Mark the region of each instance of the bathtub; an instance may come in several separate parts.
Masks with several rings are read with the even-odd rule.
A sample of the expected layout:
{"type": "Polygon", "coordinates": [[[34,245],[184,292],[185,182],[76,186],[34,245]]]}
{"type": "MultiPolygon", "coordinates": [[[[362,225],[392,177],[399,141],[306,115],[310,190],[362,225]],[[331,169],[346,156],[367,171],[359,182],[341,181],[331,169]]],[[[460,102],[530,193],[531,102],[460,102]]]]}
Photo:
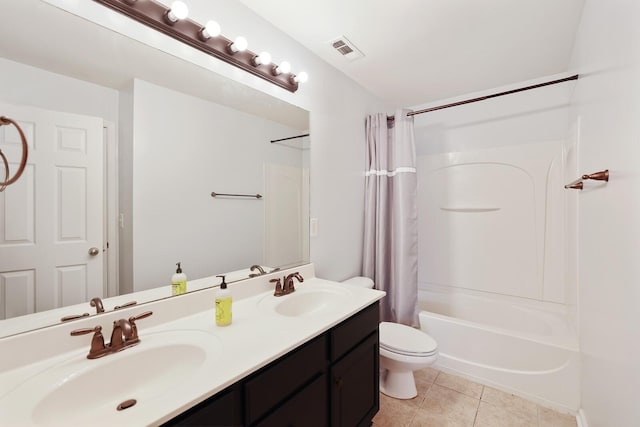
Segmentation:
{"type": "Polygon", "coordinates": [[[438,342],[439,358],[435,364],[436,368],[518,395],[545,406],[568,413],[575,414],[579,407],[579,357],[577,337],[565,308],[552,304],[523,299],[488,296],[477,293],[436,289],[419,289],[419,316],[420,328],[438,342]]]}

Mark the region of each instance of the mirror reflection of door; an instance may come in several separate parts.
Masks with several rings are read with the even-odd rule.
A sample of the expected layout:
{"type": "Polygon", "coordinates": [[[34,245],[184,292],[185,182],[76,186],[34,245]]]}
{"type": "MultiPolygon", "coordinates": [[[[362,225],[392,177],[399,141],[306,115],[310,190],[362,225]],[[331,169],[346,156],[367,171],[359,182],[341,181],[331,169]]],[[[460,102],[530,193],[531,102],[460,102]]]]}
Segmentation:
{"type": "MultiPolygon", "coordinates": [[[[0,105],[0,114],[13,118],[20,124],[29,141],[29,156],[27,168],[21,179],[0,194],[0,319],[3,319],[88,301],[92,297],[104,295],[103,272],[104,177],[103,172],[103,119],[21,106],[0,105]]],[[[0,131],[0,147],[10,160],[19,158],[19,138],[14,126],[1,126],[0,131]]],[[[12,163],[11,168],[15,170],[16,164],[12,163]]]]}
{"type": "Polygon", "coordinates": [[[308,196],[304,193],[308,192],[308,174],[302,167],[273,164],[266,163],[264,167],[265,175],[265,245],[264,258],[266,266],[280,266],[303,263],[306,255],[305,249],[308,245],[304,237],[308,233],[306,223],[303,219],[309,217],[306,211],[308,204],[308,196]]]}

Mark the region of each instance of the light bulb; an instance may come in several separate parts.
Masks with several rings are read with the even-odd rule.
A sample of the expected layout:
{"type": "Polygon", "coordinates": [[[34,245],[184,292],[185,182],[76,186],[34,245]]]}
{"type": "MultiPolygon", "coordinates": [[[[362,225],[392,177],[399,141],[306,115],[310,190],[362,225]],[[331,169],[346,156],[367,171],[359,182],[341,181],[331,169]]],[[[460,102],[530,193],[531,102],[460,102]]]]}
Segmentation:
{"type": "Polygon", "coordinates": [[[286,61],[282,61],[279,66],[275,67],[274,71],[276,75],[278,75],[284,73],[289,73],[291,69],[291,67],[290,63],[286,61]]]}
{"type": "Polygon", "coordinates": [[[203,29],[202,27],[201,34],[201,38],[205,40],[209,39],[209,38],[218,36],[221,32],[221,28],[219,24],[215,21],[209,20],[205,25],[203,29]]]}
{"type": "Polygon", "coordinates": [[[268,65],[271,63],[272,57],[271,59],[271,55],[269,52],[263,51],[265,52],[261,52],[258,56],[254,57],[253,62],[255,66],[262,65],[268,65]]]}
{"type": "Polygon", "coordinates": [[[248,42],[247,41],[244,37],[240,36],[238,36],[234,41],[234,42],[229,45],[229,50],[230,50],[232,54],[246,50],[248,46],[248,42]]]}
{"type": "Polygon", "coordinates": [[[308,75],[305,71],[301,72],[293,78],[294,82],[300,83],[304,83],[308,81],[308,75]]]}
{"type": "Polygon", "coordinates": [[[171,5],[171,7],[166,16],[170,23],[174,23],[179,20],[187,18],[188,14],[188,8],[184,2],[177,0],[179,1],[174,1],[171,5]]]}

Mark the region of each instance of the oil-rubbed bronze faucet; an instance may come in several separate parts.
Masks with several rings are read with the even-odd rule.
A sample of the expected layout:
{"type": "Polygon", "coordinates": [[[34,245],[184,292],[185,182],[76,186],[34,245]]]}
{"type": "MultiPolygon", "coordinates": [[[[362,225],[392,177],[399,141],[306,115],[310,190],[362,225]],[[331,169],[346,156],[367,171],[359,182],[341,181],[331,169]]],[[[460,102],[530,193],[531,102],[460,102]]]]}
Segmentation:
{"type": "MultiPolygon", "coordinates": [[[[105,312],[102,300],[97,296],[90,301],[90,305],[96,308],[96,314],[100,314],[105,312]]],[[[89,316],[89,313],[84,313],[79,315],[71,315],[65,316],[61,318],[61,322],[65,322],[78,319],[89,316]]],[[[129,307],[137,304],[137,301],[131,301],[124,304],[114,307],[114,310],[116,310],[129,307]]]]}
{"type": "Polygon", "coordinates": [[[257,270],[260,272],[258,273],[253,273],[249,274],[249,278],[258,277],[258,276],[266,274],[266,271],[259,265],[253,265],[250,267],[250,271],[254,272],[253,271],[257,270]]]}
{"type": "Polygon", "coordinates": [[[101,298],[97,297],[93,298],[92,298],[90,302],[91,307],[95,307],[96,309],[96,314],[104,313],[105,310],[104,309],[103,304],[101,298]]]}
{"type": "Polygon", "coordinates": [[[298,273],[300,272],[294,272],[285,277],[283,281],[283,291],[285,295],[291,293],[295,291],[294,283],[293,278],[297,279],[301,284],[304,280],[303,277],[298,273]]]}
{"type": "Polygon", "coordinates": [[[131,343],[133,332],[131,325],[129,321],[125,319],[119,319],[118,321],[114,321],[113,326],[109,347],[110,347],[112,352],[116,352],[122,349],[127,345],[133,345],[137,343],[131,343]]]}
{"type": "Polygon", "coordinates": [[[262,274],[266,274],[266,271],[261,267],[263,266],[257,265],[253,265],[250,267],[250,271],[253,271],[257,269],[260,273],[262,276],[262,274]]]}
{"type": "Polygon", "coordinates": [[[91,343],[90,351],[87,356],[88,359],[94,359],[102,357],[108,354],[114,353],[135,345],[140,342],[137,329],[136,321],[150,316],[154,313],[149,311],[136,316],[129,317],[129,319],[120,319],[114,322],[111,336],[111,340],[109,344],[105,344],[101,326],[97,326],[93,328],[87,328],[75,330],[71,332],[71,336],[76,336],[90,333],[94,333],[91,343]]]}
{"type": "Polygon", "coordinates": [[[281,296],[287,295],[295,291],[294,278],[300,282],[304,281],[303,277],[297,272],[295,272],[283,278],[283,285],[279,278],[273,279],[270,280],[270,283],[275,283],[275,289],[274,296],[278,297],[281,296]]]}

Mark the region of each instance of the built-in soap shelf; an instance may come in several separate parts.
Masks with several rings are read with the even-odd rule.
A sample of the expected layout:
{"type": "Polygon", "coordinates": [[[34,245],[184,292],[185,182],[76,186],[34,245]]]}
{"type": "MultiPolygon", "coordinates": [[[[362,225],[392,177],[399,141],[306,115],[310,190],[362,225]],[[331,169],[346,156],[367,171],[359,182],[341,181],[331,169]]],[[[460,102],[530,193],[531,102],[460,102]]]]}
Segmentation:
{"type": "Polygon", "coordinates": [[[440,209],[444,211],[451,212],[474,213],[490,212],[497,211],[501,209],[500,207],[441,207],[440,209]]]}

